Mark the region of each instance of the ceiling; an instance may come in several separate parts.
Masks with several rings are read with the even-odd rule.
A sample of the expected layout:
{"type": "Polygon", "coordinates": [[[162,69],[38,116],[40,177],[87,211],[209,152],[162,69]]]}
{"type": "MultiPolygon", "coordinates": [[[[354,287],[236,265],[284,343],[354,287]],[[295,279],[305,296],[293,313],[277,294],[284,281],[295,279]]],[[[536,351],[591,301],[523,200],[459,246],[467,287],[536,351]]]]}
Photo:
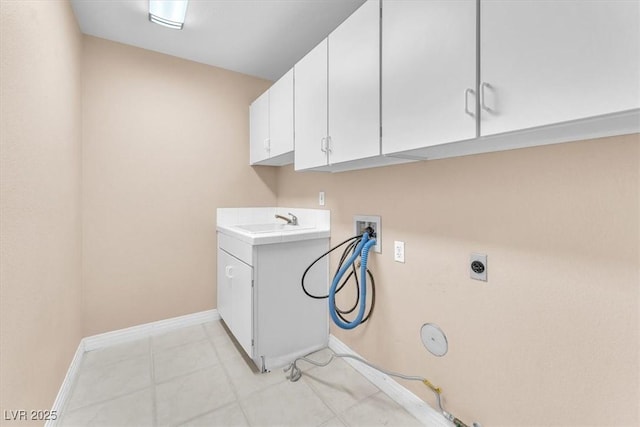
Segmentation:
{"type": "Polygon", "coordinates": [[[158,52],[275,81],[360,6],[366,0],[190,0],[183,30],[175,30],[152,23],[148,20],[148,0],[70,0],[82,33],[158,52]]]}

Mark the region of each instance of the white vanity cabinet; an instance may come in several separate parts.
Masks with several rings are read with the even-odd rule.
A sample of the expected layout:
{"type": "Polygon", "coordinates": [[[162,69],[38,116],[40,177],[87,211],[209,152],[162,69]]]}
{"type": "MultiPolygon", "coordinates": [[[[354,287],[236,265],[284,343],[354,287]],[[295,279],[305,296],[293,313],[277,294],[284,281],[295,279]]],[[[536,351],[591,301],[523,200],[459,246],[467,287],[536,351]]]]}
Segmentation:
{"type": "MultiPolygon", "coordinates": [[[[305,295],[301,287],[301,278],[307,266],[329,249],[329,237],[300,238],[296,240],[264,244],[251,244],[226,231],[221,231],[219,226],[218,236],[217,297],[219,314],[238,343],[262,372],[282,367],[296,358],[327,346],[329,326],[326,300],[316,300],[305,295]]],[[[310,270],[305,280],[308,290],[317,295],[327,294],[328,288],[328,262],[326,257],[310,270]]]]}
{"type": "Polygon", "coordinates": [[[383,1],[382,70],[382,152],[386,154],[472,138],[476,136],[476,0],[435,0],[425,1],[403,0],[383,1]]]}
{"type": "Polygon", "coordinates": [[[264,165],[279,166],[292,163],[294,146],[294,73],[292,68],[251,104],[250,109],[250,165],[264,165]]]}

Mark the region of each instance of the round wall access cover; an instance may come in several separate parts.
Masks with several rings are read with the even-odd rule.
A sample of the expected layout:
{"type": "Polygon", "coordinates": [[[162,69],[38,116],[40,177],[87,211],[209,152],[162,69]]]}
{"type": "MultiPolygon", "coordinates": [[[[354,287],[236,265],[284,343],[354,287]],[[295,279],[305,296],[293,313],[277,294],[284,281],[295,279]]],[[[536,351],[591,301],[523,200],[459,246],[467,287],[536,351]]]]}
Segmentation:
{"type": "Polygon", "coordinates": [[[447,339],[444,333],[436,324],[426,323],[421,327],[421,338],[424,345],[429,352],[439,357],[444,356],[448,350],[448,344],[447,339]]]}

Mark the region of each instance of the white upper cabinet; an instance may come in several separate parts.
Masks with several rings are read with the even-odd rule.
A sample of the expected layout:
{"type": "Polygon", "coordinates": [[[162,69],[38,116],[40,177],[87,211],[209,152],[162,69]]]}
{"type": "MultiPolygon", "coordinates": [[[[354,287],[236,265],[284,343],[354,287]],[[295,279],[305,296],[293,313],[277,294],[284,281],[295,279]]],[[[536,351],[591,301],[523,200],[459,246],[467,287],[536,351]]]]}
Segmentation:
{"type": "MultiPolygon", "coordinates": [[[[294,71],[292,68],[269,89],[269,121],[270,157],[274,157],[281,156],[287,153],[291,153],[294,148],[294,71]]],[[[289,163],[293,160],[289,157],[288,161],[289,163]]]]}
{"type": "Polygon", "coordinates": [[[250,105],[250,164],[256,164],[269,158],[269,93],[267,90],[250,105]]]}
{"type": "Polygon", "coordinates": [[[480,0],[481,30],[480,93],[483,104],[480,135],[489,135],[640,108],[640,27],[640,2],[633,0],[590,0],[536,1],[528,0],[510,1],[480,0]]]}
{"type": "Polygon", "coordinates": [[[328,138],[329,162],[333,164],[371,157],[380,156],[380,0],[370,0],[365,3],[328,36],[328,138]]]}
{"type": "Polygon", "coordinates": [[[349,17],[321,43],[295,65],[295,170],[311,169],[336,172],[405,162],[407,160],[382,156],[380,142],[380,0],[368,0],[349,17]]]}
{"type": "Polygon", "coordinates": [[[403,0],[383,0],[382,16],[382,152],[386,154],[472,138],[476,138],[476,0],[437,0],[425,1],[403,0]]]}
{"type": "Polygon", "coordinates": [[[296,170],[309,169],[328,165],[327,146],[326,138],[328,134],[327,123],[327,40],[325,39],[295,65],[295,100],[294,104],[295,118],[295,146],[294,161],[296,170]]]}
{"type": "Polygon", "coordinates": [[[633,0],[588,0],[538,1],[534,0],[424,1],[384,0],[383,6],[382,49],[382,140],[384,154],[401,158],[434,159],[635,133],[640,130],[640,2],[633,0]]]}
{"type": "MultiPolygon", "coordinates": [[[[295,66],[295,168],[334,171],[380,166],[415,159],[434,159],[635,133],[640,129],[640,0],[368,0],[295,66]]],[[[271,142],[268,135],[266,146],[274,149],[274,125],[271,119],[271,142]]],[[[256,130],[256,147],[260,147],[263,132],[256,130]]]]}
{"type": "Polygon", "coordinates": [[[272,85],[270,89],[257,98],[250,106],[250,164],[269,165],[278,166],[292,163],[293,159],[294,139],[294,79],[293,68],[272,85]]]}

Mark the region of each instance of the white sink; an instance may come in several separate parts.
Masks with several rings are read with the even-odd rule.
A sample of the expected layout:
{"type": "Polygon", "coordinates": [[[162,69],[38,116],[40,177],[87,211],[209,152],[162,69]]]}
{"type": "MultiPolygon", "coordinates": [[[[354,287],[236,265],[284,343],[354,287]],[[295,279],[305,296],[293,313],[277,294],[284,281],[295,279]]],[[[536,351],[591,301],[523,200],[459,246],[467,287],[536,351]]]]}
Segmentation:
{"type": "Polygon", "coordinates": [[[307,209],[283,207],[263,207],[261,208],[218,208],[216,212],[216,228],[218,232],[236,239],[247,244],[256,246],[280,243],[298,242],[304,240],[312,240],[330,237],[330,213],[326,210],[307,209]],[[276,218],[277,213],[291,212],[299,218],[299,225],[290,225],[284,220],[276,218]]]}
{"type": "Polygon", "coordinates": [[[265,224],[256,224],[236,225],[235,227],[240,229],[246,232],[257,234],[261,233],[280,232],[292,232],[314,228],[310,226],[292,225],[281,223],[269,223],[265,224]]]}

